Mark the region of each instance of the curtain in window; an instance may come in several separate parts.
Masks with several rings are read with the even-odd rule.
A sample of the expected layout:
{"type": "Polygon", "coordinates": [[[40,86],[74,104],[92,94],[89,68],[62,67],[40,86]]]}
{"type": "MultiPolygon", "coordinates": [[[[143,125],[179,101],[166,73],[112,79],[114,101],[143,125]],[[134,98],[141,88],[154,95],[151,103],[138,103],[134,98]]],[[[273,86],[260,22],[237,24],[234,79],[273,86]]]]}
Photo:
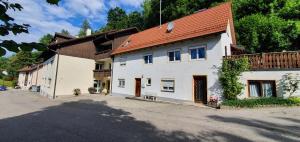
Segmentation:
{"type": "Polygon", "coordinates": [[[259,97],[259,86],[256,84],[250,84],[250,97],[259,97]]]}
{"type": "Polygon", "coordinates": [[[181,56],[180,51],[175,51],[175,59],[176,61],[180,61],[181,60],[181,56]]]}
{"type": "Polygon", "coordinates": [[[262,87],[263,85],[263,96],[266,97],[272,97],[273,95],[273,90],[272,92],[273,88],[272,90],[272,84],[270,83],[263,83],[262,87]]]}
{"type": "Polygon", "coordinates": [[[199,48],[198,51],[198,58],[205,58],[205,48],[199,48]]]}

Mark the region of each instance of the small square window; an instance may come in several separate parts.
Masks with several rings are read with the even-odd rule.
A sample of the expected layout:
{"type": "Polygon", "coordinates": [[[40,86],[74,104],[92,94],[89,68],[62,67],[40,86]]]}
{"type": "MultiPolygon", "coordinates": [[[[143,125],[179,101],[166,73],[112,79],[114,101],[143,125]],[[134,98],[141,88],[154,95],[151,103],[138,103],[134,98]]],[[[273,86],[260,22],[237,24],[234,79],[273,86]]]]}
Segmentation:
{"type": "Polygon", "coordinates": [[[125,86],[125,79],[118,79],[119,81],[119,86],[117,87],[124,88],[125,86]]]}
{"type": "Polygon", "coordinates": [[[151,82],[152,84],[151,79],[151,78],[147,78],[147,86],[151,86],[151,82]]]}
{"type": "Polygon", "coordinates": [[[180,61],[181,60],[181,56],[180,51],[170,51],[172,52],[168,52],[169,60],[170,62],[175,61],[180,61]]]}
{"type": "Polygon", "coordinates": [[[205,47],[202,47],[198,48],[194,48],[190,49],[190,55],[192,60],[201,59],[207,58],[206,57],[206,48],[205,47]]]}
{"type": "Polygon", "coordinates": [[[153,56],[151,55],[148,55],[144,56],[144,63],[147,64],[152,64],[153,62],[153,56]]]}
{"type": "Polygon", "coordinates": [[[161,80],[161,91],[164,92],[175,92],[175,80],[166,79],[162,79],[164,80],[161,80]]]}

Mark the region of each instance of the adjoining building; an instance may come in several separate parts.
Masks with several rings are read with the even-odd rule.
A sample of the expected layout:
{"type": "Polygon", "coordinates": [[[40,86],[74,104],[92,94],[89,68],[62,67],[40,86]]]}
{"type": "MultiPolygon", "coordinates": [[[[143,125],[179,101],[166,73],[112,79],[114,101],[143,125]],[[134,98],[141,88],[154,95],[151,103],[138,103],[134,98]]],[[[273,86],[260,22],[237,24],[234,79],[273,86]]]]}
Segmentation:
{"type": "Polygon", "coordinates": [[[43,66],[42,64],[37,64],[29,66],[28,66],[21,68],[23,69],[18,70],[19,74],[18,78],[18,82],[17,84],[21,89],[26,90],[30,89],[34,86],[35,87],[40,86],[42,83],[41,77],[39,76],[42,76],[42,71],[40,70],[44,67],[43,66]]]}
{"type": "MultiPolygon", "coordinates": [[[[112,94],[137,97],[154,98],[162,100],[170,99],[207,103],[210,96],[222,96],[222,88],[219,79],[219,70],[222,65],[224,59],[245,57],[249,57],[250,67],[250,71],[242,73],[240,81],[245,84],[245,88],[239,98],[243,98],[281,96],[284,94],[282,80],[287,74],[300,74],[300,52],[287,52],[246,55],[244,50],[236,46],[235,32],[232,13],[232,8],[230,3],[225,3],[220,5],[206,10],[202,10],[196,13],[132,35],[113,52],[113,73],[112,94]],[[233,55],[235,54],[244,54],[244,55],[233,55]]],[[[300,96],[299,88],[296,92],[300,96]]]]}
{"type": "Polygon", "coordinates": [[[54,98],[63,96],[72,95],[74,89],[80,89],[82,94],[89,93],[87,88],[95,87],[98,93],[109,93],[111,84],[111,65],[112,61],[110,57],[112,50],[120,45],[127,37],[129,35],[137,32],[137,28],[126,29],[117,31],[113,31],[98,33],[80,38],[66,37],[60,34],[56,34],[52,42],[49,46],[49,50],[43,53],[42,57],[45,59],[43,65],[42,72],[43,72],[41,88],[41,94],[50,98],[54,98]]]}

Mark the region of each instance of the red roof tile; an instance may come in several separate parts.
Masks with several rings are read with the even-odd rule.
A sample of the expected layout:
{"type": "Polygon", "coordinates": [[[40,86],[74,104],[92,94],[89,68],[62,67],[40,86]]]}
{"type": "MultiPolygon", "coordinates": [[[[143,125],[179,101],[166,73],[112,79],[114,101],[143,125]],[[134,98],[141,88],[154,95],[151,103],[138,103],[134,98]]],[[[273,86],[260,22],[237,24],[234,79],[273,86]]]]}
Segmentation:
{"type": "Polygon", "coordinates": [[[233,20],[231,10],[231,3],[225,3],[218,6],[181,18],[174,21],[174,28],[171,32],[167,33],[167,24],[169,23],[163,24],[160,28],[159,26],[137,33],[130,36],[121,46],[117,48],[113,51],[113,55],[131,51],[160,45],[174,42],[193,38],[211,34],[226,31],[228,20],[230,25],[233,39],[233,44],[235,44],[235,34],[233,26],[233,20]]]}

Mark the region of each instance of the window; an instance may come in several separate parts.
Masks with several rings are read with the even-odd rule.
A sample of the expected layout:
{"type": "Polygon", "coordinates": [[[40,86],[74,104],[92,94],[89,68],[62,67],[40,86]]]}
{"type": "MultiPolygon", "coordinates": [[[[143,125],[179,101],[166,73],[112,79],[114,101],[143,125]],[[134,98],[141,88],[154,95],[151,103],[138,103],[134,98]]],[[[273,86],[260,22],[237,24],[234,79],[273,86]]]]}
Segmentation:
{"type": "Polygon", "coordinates": [[[120,57],[119,62],[120,62],[120,66],[126,66],[126,58],[124,57],[120,57]]]}
{"type": "Polygon", "coordinates": [[[105,66],[101,63],[96,63],[95,66],[95,70],[103,70],[103,66],[105,66]]]}
{"type": "Polygon", "coordinates": [[[162,80],[161,81],[161,91],[166,92],[174,92],[175,90],[175,81],[174,80],[164,79],[162,80]]]}
{"type": "Polygon", "coordinates": [[[51,83],[51,78],[48,78],[48,86],[50,89],[51,83]]]}
{"type": "Polygon", "coordinates": [[[204,59],[206,58],[206,47],[202,47],[198,48],[194,48],[190,49],[190,52],[191,60],[204,59]]]}
{"type": "Polygon", "coordinates": [[[169,61],[173,62],[171,61],[180,61],[181,59],[181,55],[179,50],[175,51],[168,52],[169,60],[169,61]]]}
{"type": "Polygon", "coordinates": [[[252,97],[275,97],[276,95],[275,85],[275,81],[264,81],[250,80],[252,81],[248,81],[249,87],[248,85],[249,89],[249,96],[252,97]]]}
{"type": "Polygon", "coordinates": [[[120,88],[124,88],[125,86],[125,79],[119,79],[119,86],[120,88]]]}
{"type": "Polygon", "coordinates": [[[147,84],[145,85],[150,86],[151,86],[151,78],[147,78],[147,84]]]}
{"type": "Polygon", "coordinates": [[[147,64],[152,64],[153,62],[153,56],[151,55],[148,55],[144,56],[144,63],[147,64]]]}

